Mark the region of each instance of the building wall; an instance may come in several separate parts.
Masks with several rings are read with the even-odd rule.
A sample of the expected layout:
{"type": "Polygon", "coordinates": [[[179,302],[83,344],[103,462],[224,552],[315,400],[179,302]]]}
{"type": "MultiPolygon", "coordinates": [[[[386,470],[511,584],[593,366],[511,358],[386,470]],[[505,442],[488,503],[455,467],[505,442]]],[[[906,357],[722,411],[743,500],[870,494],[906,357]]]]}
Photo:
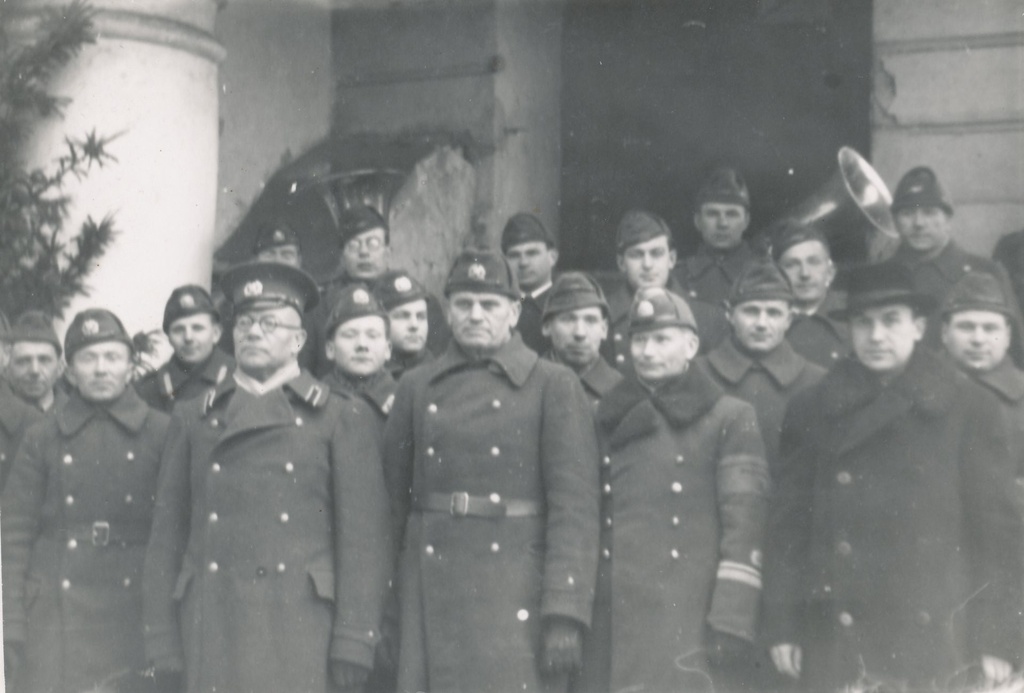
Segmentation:
{"type": "Polygon", "coordinates": [[[1024,18],[1019,0],[874,0],[875,75],[872,98],[873,162],[892,189],[906,170],[920,164],[932,166],[954,200],[958,239],[968,248],[988,255],[999,235],[1024,228],[1024,18]]]}

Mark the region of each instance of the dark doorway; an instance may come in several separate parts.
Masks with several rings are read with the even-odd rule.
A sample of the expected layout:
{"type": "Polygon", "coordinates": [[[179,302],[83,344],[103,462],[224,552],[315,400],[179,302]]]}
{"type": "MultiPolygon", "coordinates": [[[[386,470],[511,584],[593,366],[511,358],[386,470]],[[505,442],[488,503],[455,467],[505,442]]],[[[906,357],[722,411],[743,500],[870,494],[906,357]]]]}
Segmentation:
{"type": "Polygon", "coordinates": [[[643,207],[663,215],[673,230],[682,255],[696,246],[692,201],[700,182],[715,165],[735,165],[745,176],[751,191],[753,220],[748,234],[763,228],[813,192],[835,172],[837,149],[847,144],[870,158],[871,1],[867,0],[687,0],[652,1],[571,2],[566,6],[563,45],[561,264],[566,267],[605,269],[614,267],[614,231],[619,217],[630,207],[643,207]]]}

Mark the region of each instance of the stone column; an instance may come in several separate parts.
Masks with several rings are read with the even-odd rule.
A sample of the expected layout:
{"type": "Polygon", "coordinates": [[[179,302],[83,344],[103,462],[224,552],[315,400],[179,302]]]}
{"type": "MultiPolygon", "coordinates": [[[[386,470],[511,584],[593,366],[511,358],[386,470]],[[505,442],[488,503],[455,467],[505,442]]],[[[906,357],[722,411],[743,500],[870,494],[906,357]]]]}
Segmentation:
{"type": "Polygon", "coordinates": [[[968,249],[988,255],[999,235],[1024,228],[1024,74],[1024,9],[1018,0],[931,0],[927,1],[874,0],[875,77],[872,120],[873,130],[872,161],[892,190],[903,173],[917,164],[931,165],[954,199],[957,240],[968,249]]]}
{"type": "MultiPolygon", "coordinates": [[[[45,166],[59,155],[64,136],[79,138],[91,131],[114,138],[107,150],[118,159],[67,189],[74,202],[66,228],[74,233],[88,214],[98,219],[112,212],[118,234],[87,280],[91,295],[76,298],[64,316],[68,319],[81,308],[100,305],[115,310],[130,331],[160,328],[164,301],[173,287],[186,283],[209,284],[216,202],[218,153],[218,66],[225,52],[212,35],[217,8],[216,0],[92,0],[98,37],[52,84],[52,92],[72,99],[64,118],[41,123],[27,153],[29,162],[45,166]]],[[[63,0],[15,0],[13,10],[17,33],[30,37],[38,11],[46,7],[63,5],[63,0]]]]}

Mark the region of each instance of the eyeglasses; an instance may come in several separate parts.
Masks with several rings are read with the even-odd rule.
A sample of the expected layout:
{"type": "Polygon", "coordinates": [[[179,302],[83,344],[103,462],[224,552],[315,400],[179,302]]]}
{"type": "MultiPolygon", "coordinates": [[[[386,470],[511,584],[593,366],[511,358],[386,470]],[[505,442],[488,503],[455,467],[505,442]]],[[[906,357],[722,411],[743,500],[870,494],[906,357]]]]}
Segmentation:
{"type": "Polygon", "coordinates": [[[366,250],[371,252],[376,251],[382,248],[384,244],[384,240],[378,236],[372,236],[365,238],[356,237],[351,239],[344,244],[344,249],[346,252],[355,253],[365,248],[366,250]]]}
{"type": "Polygon", "coordinates": [[[269,315],[265,315],[255,319],[249,315],[240,315],[235,320],[234,327],[235,331],[246,333],[250,331],[254,324],[259,324],[261,331],[265,334],[269,334],[279,329],[302,330],[301,326],[281,324],[276,317],[269,315]]]}

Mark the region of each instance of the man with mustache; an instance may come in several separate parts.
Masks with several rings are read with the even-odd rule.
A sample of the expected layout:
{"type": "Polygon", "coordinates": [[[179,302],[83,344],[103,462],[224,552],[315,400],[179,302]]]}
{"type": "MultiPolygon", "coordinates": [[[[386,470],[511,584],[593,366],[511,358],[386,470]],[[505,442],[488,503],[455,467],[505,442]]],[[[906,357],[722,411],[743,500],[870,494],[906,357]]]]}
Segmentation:
{"type": "Polygon", "coordinates": [[[200,396],[229,376],[234,369],[234,360],[218,347],[222,334],[219,313],[209,293],[198,285],[186,285],[174,289],[165,306],[162,326],[175,352],[168,362],[136,383],[136,391],[152,407],[170,413],[175,404],[200,396]]]}
{"type": "Polygon", "coordinates": [[[271,262],[237,266],[222,276],[223,291],[233,304],[236,371],[203,396],[178,406],[162,461],[153,526],[144,572],[145,648],[158,676],[189,691],[332,691],[360,686],[367,680],[380,634],[381,607],[393,564],[386,498],[374,417],[363,400],[336,394],[297,365],[306,336],[300,317],[319,300],[316,284],[307,274],[289,265],[271,262]]]}

